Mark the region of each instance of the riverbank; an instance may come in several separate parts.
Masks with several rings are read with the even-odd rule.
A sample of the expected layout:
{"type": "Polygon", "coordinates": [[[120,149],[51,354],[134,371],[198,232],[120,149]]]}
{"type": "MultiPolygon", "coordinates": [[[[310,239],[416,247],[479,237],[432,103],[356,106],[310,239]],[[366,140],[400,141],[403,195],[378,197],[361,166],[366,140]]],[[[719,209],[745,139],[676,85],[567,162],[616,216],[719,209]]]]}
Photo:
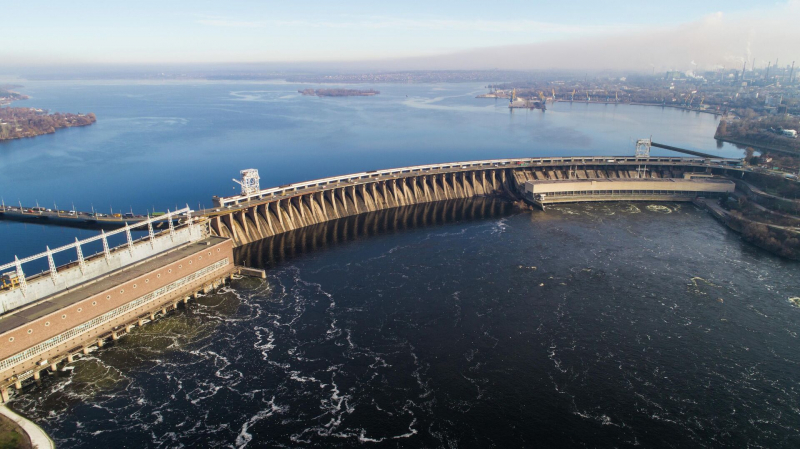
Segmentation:
{"type": "MultiPolygon", "coordinates": [[[[686,111],[689,112],[695,112],[709,114],[716,116],[721,115],[720,111],[712,110],[706,110],[693,108],[689,108],[684,106],[676,105],[653,103],[631,102],[600,101],[574,100],[569,100],[559,99],[554,102],[561,103],[576,103],[589,104],[612,105],[621,105],[644,106],[668,108],[686,111]]],[[[484,98],[480,96],[476,98],[484,98]]]]}
{"type": "Polygon", "coordinates": [[[371,89],[366,90],[348,89],[304,89],[297,91],[305,96],[330,97],[339,97],[362,96],[372,96],[377,95],[381,92],[371,89]]]}
{"type": "Polygon", "coordinates": [[[796,156],[800,156],[800,152],[791,149],[779,148],[774,146],[762,144],[761,143],[748,141],[715,135],[714,137],[716,140],[746,147],[751,147],[755,149],[761,151],[773,151],[791,155],[796,156]]]}
{"type": "Polygon", "coordinates": [[[26,449],[32,447],[30,440],[25,432],[12,420],[0,414],[0,448],[6,449],[26,449]]]}
{"type": "Polygon", "coordinates": [[[715,199],[697,198],[692,202],[697,206],[709,212],[712,216],[732,230],[740,234],[745,241],[769,252],[791,260],[800,260],[800,232],[794,228],[753,221],[741,216],[737,216],[721,207],[715,199]]]}
{"type": "Polygon", "coordinates": [[[46,110],[30,108],[6,107],[0,109],[0,141],[19,139],[23,138],[55,133],[58,129],[91,125],[97,121],[94,113],[86,114],[58,113],[49,114],[46,110]]]}
{"type": "Polygon", "coordinates": [[[6,406],[0,405],[0,448],[6,449],[19,448],[55,449],[55,445],[52,439],[37,425],[31,421],[7,408],[6,406]]]}
{"type": "Polygon", "coordinates": [[[0,106],[4,106],[9,104],[14,101],[25,100],[29,98],[27,95],[23,95],[10,89],[13,88],[18,88],[23,86],[13,85],[7,86],[0,86],[0,106]]]}

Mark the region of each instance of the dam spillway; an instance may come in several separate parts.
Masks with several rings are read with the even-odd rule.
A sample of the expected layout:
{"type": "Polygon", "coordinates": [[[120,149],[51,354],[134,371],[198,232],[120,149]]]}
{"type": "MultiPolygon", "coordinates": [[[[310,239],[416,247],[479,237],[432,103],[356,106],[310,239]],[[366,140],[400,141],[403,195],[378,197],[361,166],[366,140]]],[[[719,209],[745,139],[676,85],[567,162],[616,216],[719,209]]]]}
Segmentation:
{"type": "Polygon", "coordinates": [[[480,198],[478,197],[432,202],[375,211],[324,222],[290,231],[240,246],[234,250],[234,258],[238,264],[246,266],[272,268],[305,254],[331,248],[361,239],[444,225],[449,223],[479,221],[484,219],[505,217],[513,213],[513,205],[507,201],[491,197],[480,198]]]}
{"type": "Polygon", "coordinates": [[[666,157],[572,157],[504,159],[447,163],[364,172],[286,185],[223,198],[214,197],[215,208],[198,212],[210,218],[211,232],[216,235],[231,238],[237,247],[291,231],[329,221],[366,213],[412,205],[458,199],[480,197],[504,197],[515,200],[524,198],[525,183],[529,181],[552,181],[590,179],[665,179],[682,178],[687,174],[696,173],[721,175],[733,171],[741,171],[739,159],[713,159],[666,157]]]}

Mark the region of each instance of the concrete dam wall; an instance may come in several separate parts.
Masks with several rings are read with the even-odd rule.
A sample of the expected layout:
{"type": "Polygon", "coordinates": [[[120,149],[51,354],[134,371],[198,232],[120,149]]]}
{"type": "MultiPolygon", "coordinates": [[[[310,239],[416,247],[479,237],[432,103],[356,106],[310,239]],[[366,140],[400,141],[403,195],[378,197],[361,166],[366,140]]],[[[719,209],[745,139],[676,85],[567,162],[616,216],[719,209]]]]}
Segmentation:
{"type": "Polygon", "coordinates": [[[476,197],[432,202],[365,213],[301,228],[273,236],[238,247],[233,252],[237,264],[251,267],[270,268],[305,254],[344,244],[364,238],[403,232],[421,228],[428,228],[453,223],[503,217],[512,213],[513,205],[507,201],[491,197],[476,197]]]}
{"type": "Polygon", "coordinates": [[[589,157],[585,158],[568,158],[483,161],[448,164],[441,172],[430,173],[429,166],[409,167],[392,171],[371,172],[328,179],[264,190],[260,198],[224,199],[225,208],[209,214],[212,234],[232,238],[236,247],[294,230],[338,219],[370,212],[418,204],[473,197],[506,197],[513,200],[521,198],[525,182],[531,180],[658,178],[681,178],[685,172],[703,173],[728,169],[698,158],[628,158],[616,159],[589,157]]]}
{"type": "Polygon", "coordinates": [[[319,192],[298,195],[293,197],[251,206],[240,211],[214,217],[211,224],[212,232],[222,236],[230,237],[238,246],[297,229],[341,218],[382,210],[424,203],[474,197],[512,195],[516,189],[505,170],[488,170],[479,172],[466,172],[407,177],[364,184],[339,187],[319,192]]]}

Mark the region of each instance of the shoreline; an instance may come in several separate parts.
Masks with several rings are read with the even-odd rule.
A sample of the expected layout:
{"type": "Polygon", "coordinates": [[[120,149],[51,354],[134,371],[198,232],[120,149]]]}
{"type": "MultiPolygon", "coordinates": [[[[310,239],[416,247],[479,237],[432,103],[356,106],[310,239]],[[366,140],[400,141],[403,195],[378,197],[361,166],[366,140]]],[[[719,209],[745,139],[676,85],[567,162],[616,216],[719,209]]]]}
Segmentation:
{"type": "Polygon", "coordinates": [[[800,156],[800,151],[778,148],[773,146],[756,143],[748,142],[731,138],[725,137],[720,137],[715,134],[714,139],[719,141],[728,143],[736,145],[742,145],[747,147],[751,147],[757,150],[762,151],[771,151],[783,153],[795,156],[800,156]]]}
{"type": "Polygon", "coordinates": [[[756,241],[746,238],[742,223],[738,223],[737,220],[746,224],[762,225],[770,229],[786,232],[792,232],[800,235],[800,232],[788,229],[788,227],[775,225],[768,223],[759,222],[744,218],[736,218],[729,212],[711,200],[704,198],[697,198],[691,202],[699,208],[708,212],[714,218],[726,227],[739,235],[743,242],[761,249],[773,255],[787,260],[800,261],[800,259],[781,254],[763,245],[756,241]]]}
{"type": "Polygon", "coordinates": [[[44,449],[55,449],[55,444],[46,432],[42,428],[32,421],[20,415],[4,405],[0,405],[0,414],[12,421],[18,428],[18,429],[28,437],[33,448],[44,449]]]}
{"type": "MultiPolygon", "coordinates": [[[[704,113],[716,116],[720,116],[723,114],[717,111],[694,109],[674,105],[650,103],[632,102],[595,101],[579,100],[556,100],[555,103],[576,103],[587,104],[610,105],[619,105],[642,106],[668,108],[690,112],[704,113]]],[[[475,97],[479,99],[484,97],[475,97]]]]}

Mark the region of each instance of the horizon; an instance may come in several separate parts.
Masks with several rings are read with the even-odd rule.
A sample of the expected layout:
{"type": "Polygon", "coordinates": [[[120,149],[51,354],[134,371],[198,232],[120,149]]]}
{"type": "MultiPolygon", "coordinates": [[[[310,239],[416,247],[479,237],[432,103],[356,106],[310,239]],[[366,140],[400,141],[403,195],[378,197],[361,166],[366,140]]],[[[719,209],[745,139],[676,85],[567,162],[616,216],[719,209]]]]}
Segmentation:
{"type": "Polygon", "coordinates": [[[755,57],[757,69],[777,59],[788,65],[798,56],[794,44],[800,40],[800,34],[793,25],[800,16],[800,1],[776,2],[764,8],[745,1],[692,3],[687,1],[641,5],[618,1],[600,5],[578,0],[553,5],[517,5],[505,0],[490,7],[473,2],[453,6],[415,2],[398,5],[376,5],[360,1],[335,6],[312,0],[301,5],[264,5],[253,1],[224,7],[208,4],[197,6],[184,1],[162,5],[149,0],[136,5],[68,5],[47,1],[45,6],[18,3],[6,6],[6,17],[36,17],[36,21],[6,23],[7,34],[27,36],[0,52],[3,74],[19,74],[27,71],[152,69],[157,70],[255,70],[296,71],[344,70],[401,71],[407,70],[612,71],[718,70],[722,68],[740,69],[745,60],[749,66],[755,57]]]}

